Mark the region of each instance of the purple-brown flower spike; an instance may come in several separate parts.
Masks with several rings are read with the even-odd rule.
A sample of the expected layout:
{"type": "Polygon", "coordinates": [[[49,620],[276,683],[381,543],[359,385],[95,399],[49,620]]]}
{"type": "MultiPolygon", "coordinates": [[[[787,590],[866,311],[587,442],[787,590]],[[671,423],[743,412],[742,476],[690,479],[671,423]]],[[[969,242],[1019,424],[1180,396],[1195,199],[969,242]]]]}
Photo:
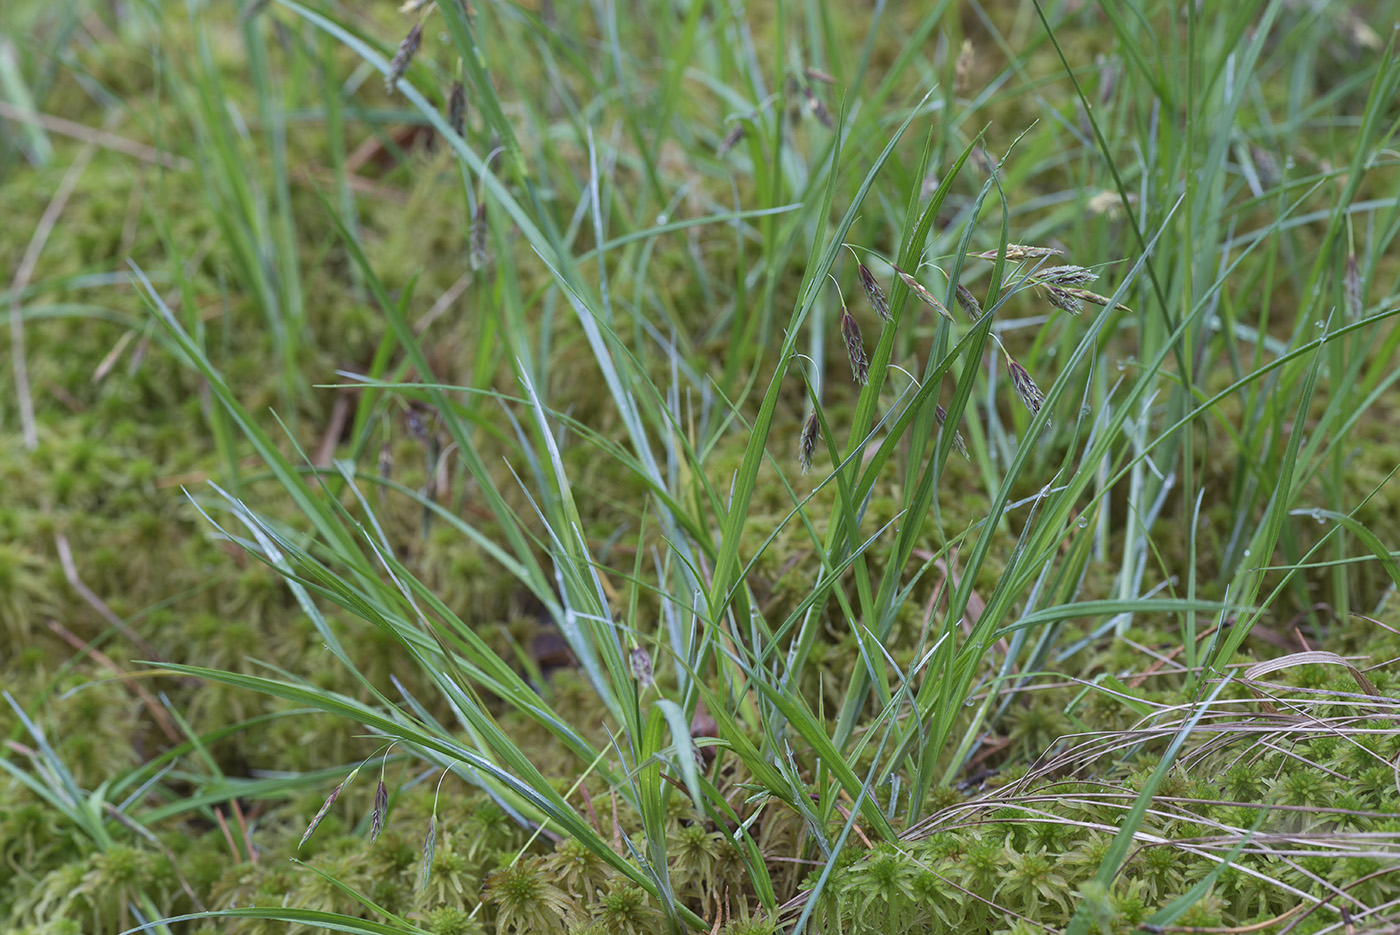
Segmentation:
{"type": "Polygon", "coordinates": [[[1009,373],[1014,389],[1027,409],[1034,415],[1038,413],[1044,402],[1044,396],[1027,370],[1017,361],[1008,354],[1007,359],[1009,373]]]}
{"type": "Polygon", "coordinates": [[[855,381],[862,386],[868,382],[869,359],[864,348],[859,325],[843,305],[840,322],[842,336],[852,368],[855,381]]]}
{"type": "Polygon", "coordinates": [[[820,432],[820,423],[815,409],[805,421],[799,443],[799,461],[803,475],[809,471],[812,463],[812,459],[820,432]]]}

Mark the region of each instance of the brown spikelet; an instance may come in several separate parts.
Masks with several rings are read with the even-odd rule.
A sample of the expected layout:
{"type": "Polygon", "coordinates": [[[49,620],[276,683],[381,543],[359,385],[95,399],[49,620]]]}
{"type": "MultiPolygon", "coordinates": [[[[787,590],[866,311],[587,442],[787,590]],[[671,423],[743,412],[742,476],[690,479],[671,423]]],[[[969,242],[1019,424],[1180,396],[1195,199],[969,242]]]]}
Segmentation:
{"type": "Polygon", "coordinates": [[[820,424],[817,414],[814,410],[804,423],[799,442],[799,462],[803,475],[810,470],[813,455],[820,432],[820,424]]]}
{"type": "Polygon", "coordinates": [[[470,265],[473,270],[481,270],[488,262],[488,228],[484,201],[478,201],[474,214],[469,236],[470,248],[470,265]]]}
{"type": "MultiPolygon", "coordinates": [[[[1068,288],[1063,291],[1078,300],[1105,307],[1113,304],[1110,298],[1086,289],[1076,288],[1068,288]]],[[[1130,311],[1129,307],[1118,302],[1115,308],[1125,311],[1130,311]]]]}
{"type": "Polygon", "coordinates": [[[969,156],[968,163],[982,175],[990,175],[994,173],[997,167],[996,162],[980,142],[975,144],[969,156]]]}
{"type": "Polygon", "coordinates": [[[873,307],[882,320],[891,321],[888,299],[884,291],[870,269],[864,263],[858,263],[858,275],[862,285],[866,292],[873,307]]]}
{"type": "Polygon", "coordinates": [[[653,670],[653,665],[651,657],[647,650],[639,646],[631,651],[629,659],[632,674],[641,689],[646,689],[654,683],[653,670]]]}
{"type": "Polygon", "coordinates": [[[1363,285],[1357,258],[1354,252],[1349,251],[1345,264],[1344,287],[1346,310],[1348,316],[1354,318],[1360,318],[1364,310],[1364,304],[1363,285]]]}
{"type": "Polygon", "coordinates": [[[388,796],[386,785],[382,776],[377,784],[374,802],[369,839],[370,843],[373,844],[381,832],[384,826],[384,820],[387,814],[388,796]]]}
{"type": "Polygon", "coordinates": [[[1033,275],[1043,282],[1061,286],[1081,285],[1098,279],[1100,274],[1090,269],[1076,265],[1061,265],[1039,269],[1033,275]]]}
{"type": "Polygon", "coordinates": [[[948,309],[911,275],[898,267],[892,267],[897,275],[909,288],[913,294],[943,317],[951,322],[953,318],[948,309]]]}
{"type": "Polygon", "coordinates": [[[425,892],[429,881],[435,848],[436,817],[433,813],[430,820],[422,851],[419,892],[425,892]]]}
{"type": "Polygon", "coordinates": [[[396,89],[397,82],[403,77],[417,52],[421,43],[422,23],[414,25],[407,35],[400,44],[390,64],[390,70],[386,78],[386,91],[392,95],[396,89]]]}
{"type": "Polygon", "coordinates": [[[328,813],[331,807],[338,797],[349,778],[336,786],[313,818],[298,844],[298,850],[305,844],[328,813]]]}
{"type": "Polygon", "coordinates": [[[864,348],[859,325],[843,306],[840,322],[843,341],[846,347],[853,372],[853,377],[858,384],[865,385],[868,379],[869,360],[864,348]]]}
{"type": "Polygon", "coordinates": [[[1251,143],[1248,148],[1262,188],[1266,190],[1274,188],[1282,180],[1282,174],[1278,161],[1272,153],[1255,144],[1251,143]]]}
{"type": "Polygon", "coordinates": [[[831,130],[834,126],[834,120],[822,100],[808,84],[803,84],[802,91],[804,97],[806,110],[810,113],[825,127],[831,130]]]}
{"type": "Polygon", "coordinates": [[[966,287],[959,283],[956,288],[956,295],[959,303],[967,314],[974,319],[980,318],[982,314],[982,308],[979,301],[976,298],[966,287]]]}
{"type": "Polygon", "coordinates": [[[1095,59],[1100,68],[1100,83],[1098,93],[1098,106],[1106,106],[1112,99],[1117,86],[1120,70],[1116,61],[1106,58],[1101,52],[1095,59]]]}
{"type": "Polygon", "coordinates": [[[1009,375],[1016,393],[1029,411],[1034,415],[1038,413],[1044,402],[1044,396],[1027,370],[1017,361],[1008,354],[1007,359],[1009,375]]]}
{"type": "Polygon", "coordinates": [[[954,80],[955,90],[960,93],[965,92],[970,86],[971,75],[975,59],[974,49],[970,40],[964,38],[959,55],[955,63],[954,80]]]}
{"type": "MultiPolygon", "coordinates": [[[[1031,246],[1015,244],[1006,244],[1006,259],[1015,261],[1056,255],[1060,253],[1058,249],[1047,247],[1031,246]]],[[[997,258],[997,250],[992,250],[970,255],[980,258],[993,261],[997,258]]]]}
{"type": "Polygon", "coordinates": [[[1049,302],[1056,307],[1077,315],[1083,311],[1083,300],[1073,291],[1052,285],[1046,285],[1046,291],[1049,302]]]}
{"type": "Polygon", "coordinates": [[[836,79],[829,74],[814,67],[809,67],[805,69],[804,74],[809,80],[832,86],[836,84],[836,79]]]}
{"type": "Polygon", "coordinates": [[[736,145],[744,136],[746,132],[746,125],[741,122],[735,125],[725,136],[720,142],[716,150],[717,157],[721,158],[736,145]]]}
{"type": "Polygon", "coordinates": [[[465,132],[466,108],[466,100],[464,86],[460,81],[454,81],[449,96],[448,119],[450,125],[458,137],[464,138],[465,132]]]}
{"type": "MultiPolygon", "coordinates": [[[[953,435],[953,444],[956,450],[965,458],[971,459],[964,439],[959,431],[954,430],[953,435]]],[[[947,411],[940,405],[936,405],[935,414],[939,427],[944,428],[947,417],[947,411]]]]}

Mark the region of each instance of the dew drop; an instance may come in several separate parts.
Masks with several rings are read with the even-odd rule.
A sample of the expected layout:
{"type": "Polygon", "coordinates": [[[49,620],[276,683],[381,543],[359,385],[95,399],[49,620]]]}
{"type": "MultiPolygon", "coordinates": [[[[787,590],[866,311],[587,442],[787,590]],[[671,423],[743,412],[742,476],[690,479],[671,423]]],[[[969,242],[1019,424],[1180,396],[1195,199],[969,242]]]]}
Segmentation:
{"type": "Polygon", "coordinates": [[[1088,418],[1092,413],[1092,409],[1087,405],[1081,406],[1080,414],[1080,418],[1088,418]]]}
{"type": "Polygon", "coordinates": [[[1247,558],[1251,555],[1250,550],[1246,549],[1243,554],[1243,557],[1247,558]]]}
{"type": "Polygon", "coordinates": [[[669,222],[669,218],[667,214],[662,213],[657,215],[656,222],[657,225],[664,225],[669,222]]]}
{"type": "Polygon", "coordinates": [[[1078,519],[1077,524],[1080,529],[1084,529],[1088,527],[1089,522],[1087,517],[1082,516],[1078,519]]]}

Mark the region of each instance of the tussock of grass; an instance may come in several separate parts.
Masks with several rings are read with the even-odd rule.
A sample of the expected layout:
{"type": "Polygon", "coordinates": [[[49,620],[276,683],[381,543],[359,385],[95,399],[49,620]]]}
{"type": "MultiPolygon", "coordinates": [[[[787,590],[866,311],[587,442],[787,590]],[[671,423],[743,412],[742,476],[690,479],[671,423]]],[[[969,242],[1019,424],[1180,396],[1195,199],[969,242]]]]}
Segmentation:
{"type": "Polygon", "coordinates": [[[654,932],[1112,932],[1147,926],[1317,932],[1394,926],[1394,686],[1393,419],[1398,62],[1386,23],[1400,11],[1253,1],[1210,13],[1168,5],[683,5],[660,17],[613,5],[420,5],[400,13],[282,0],[230,10],[10,4],[0,49],[0,266],[16,272],[7,303],[11,391],[0,395],[0,733],[0,931],[654,932]]]}

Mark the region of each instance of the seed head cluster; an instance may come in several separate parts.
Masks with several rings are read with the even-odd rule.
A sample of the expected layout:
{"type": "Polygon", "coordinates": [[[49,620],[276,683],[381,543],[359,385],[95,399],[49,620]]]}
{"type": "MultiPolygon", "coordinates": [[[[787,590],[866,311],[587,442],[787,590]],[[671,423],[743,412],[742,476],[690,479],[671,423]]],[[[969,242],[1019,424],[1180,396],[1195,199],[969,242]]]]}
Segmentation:
{"type": "MultiPolygon", "coordinates": [[[[1053,306],[1078,314],[1086,303],[1107,307],[1115,305],[1111,299],[1085,288],[1099,278],[1098,270],[1070,263],[1031,270],[1016,282],[1036,286],[1053,306]]],[[[1045,406],[1045,395],[1028,369],[1009,352],[995,330],[989,337],[1005,357],[1008,379],[1016,396],[1033,417],[1045,406]]],[[[839,318],[841,335],[857,385],[868,385],[871,360],[865,349],[857,319],[843,301],[839,318]]],[[[885,322],[893,322],[888,296],[882,284],[857,254],[857,276],[875,312],[885,322]]],[[[1009,243],[1000,250],[968,255],[995,261],[999,255],[1014,261],[1040,260],[1060,253],[1057,248],[1009,243]]],[[[952,323],[954,315],[914,275],[891,263],[893,272],[917,298],[952,323]]],[[[803,474],[810,469],[821,426],[815,410],[806,419],[800,434],[798,455],[803,474]]],[[[1348,313],[1357,316],[1362,305],[1360,276],[1355,256],[1348,256],[1344,288],[1348,313]]],[[[982,318],[985,309],[975,294],[960,281],[953,284],[957,303],[974,322],[982,318]]],[[[952,445],[965,457],[970,456],[963,436],[955,427],[952,431],[952,445]]],[[[937,404],[934,411],[940,431],[947,431],[948,412],[937,404]]]]}
{"type": "Polygon", "coordinates": [[[414,25],[405,38],[401,42],[391,63],[389,73],[386,77],[386,91],[390,94],[394,94],[398,82],[405,74],[420,46],[422,33],[422,23],[414,25]]]}

